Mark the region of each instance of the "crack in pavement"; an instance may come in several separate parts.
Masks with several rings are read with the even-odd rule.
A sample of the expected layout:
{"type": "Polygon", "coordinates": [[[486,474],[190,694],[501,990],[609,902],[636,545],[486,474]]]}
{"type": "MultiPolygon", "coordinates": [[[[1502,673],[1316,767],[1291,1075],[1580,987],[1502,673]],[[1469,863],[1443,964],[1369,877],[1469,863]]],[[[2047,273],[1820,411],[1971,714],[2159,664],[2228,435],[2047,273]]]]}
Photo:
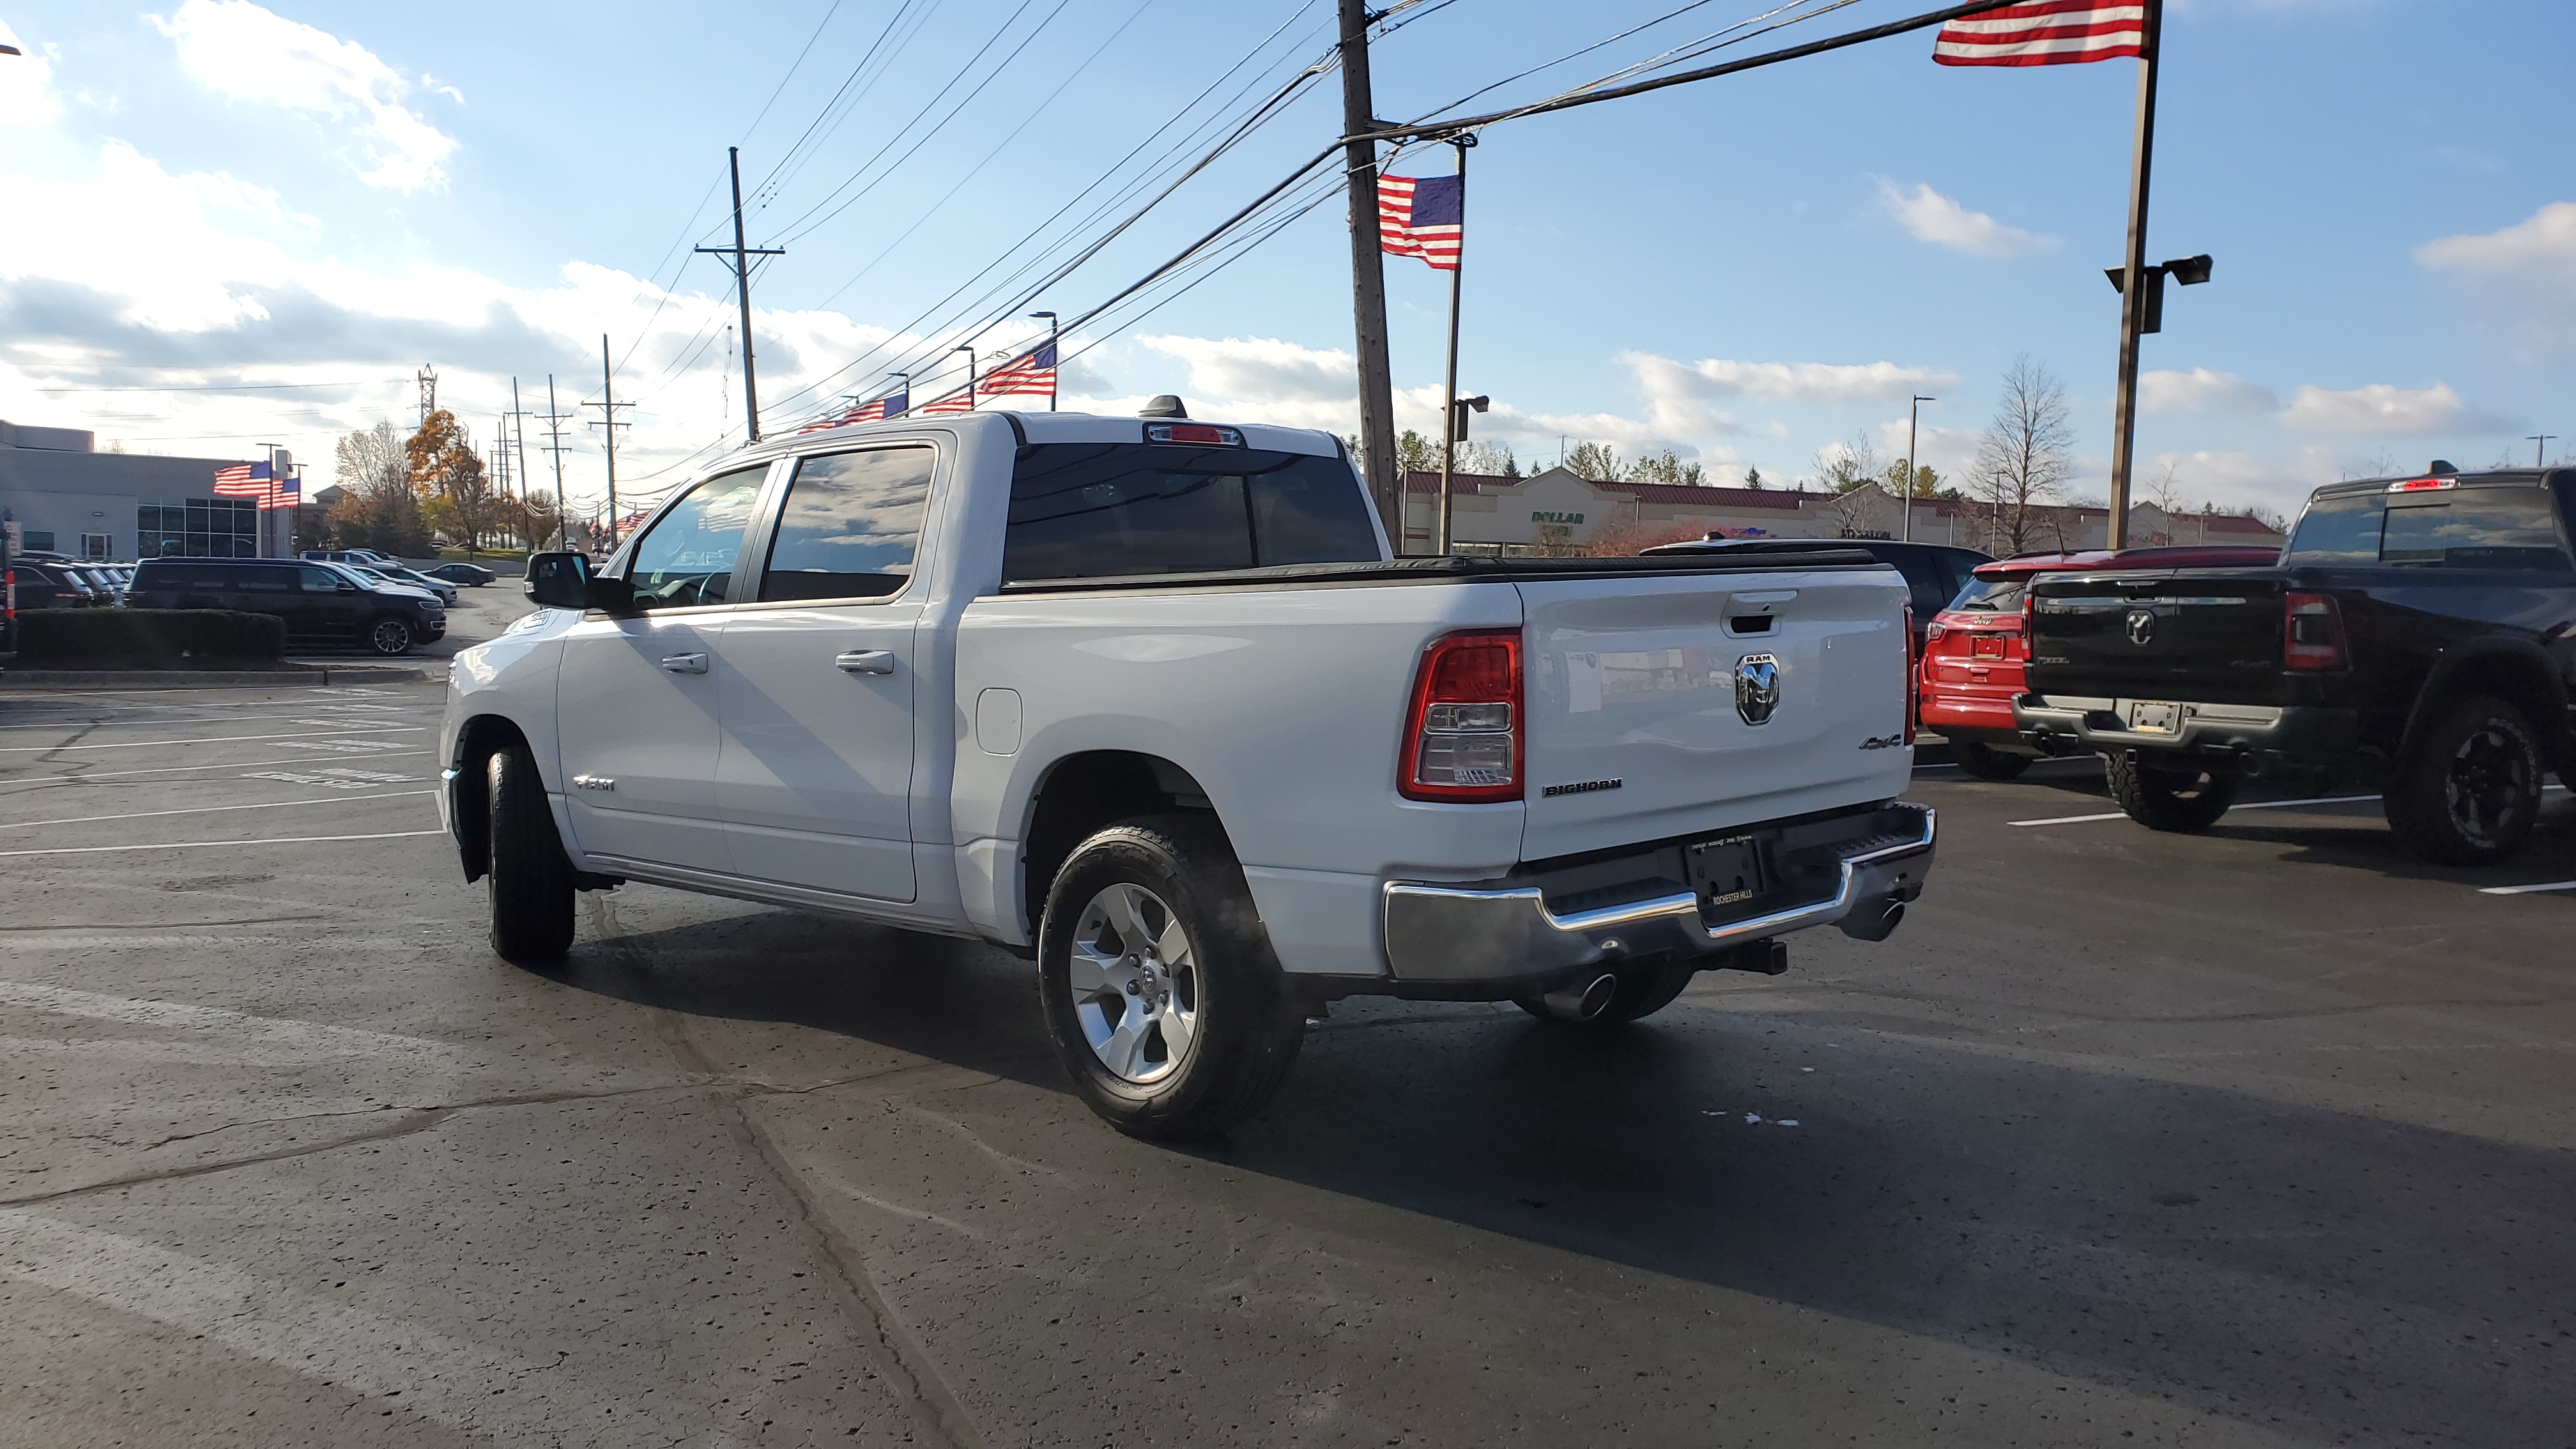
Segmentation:
{"type": "MultiPolygon", "coordinates": [[[[874,1333],[874,1355],[885,1380],[925,1438],[959,1449],[974,1449],[980,1441],[968,1416],[928,1351],[887,1301],[857,1245],[842,1232],[748,1107],[752,1097],[773,1094],[737,1086],[730,1095],[730,1131],[746,1154],[762,1164],[796,1211],[816,1259],[829,1266],[856,1314],[874,1333]]],[[[601,892],[585,895],[600,941],[639,974],[646,974],[650,964],[617,920],[616,905],[601,892]]],[[[649,1009],[679,1068],[715,1077],[723,1075],[688,1036],[686,1015],[656,1005],[649,1009]]]]}

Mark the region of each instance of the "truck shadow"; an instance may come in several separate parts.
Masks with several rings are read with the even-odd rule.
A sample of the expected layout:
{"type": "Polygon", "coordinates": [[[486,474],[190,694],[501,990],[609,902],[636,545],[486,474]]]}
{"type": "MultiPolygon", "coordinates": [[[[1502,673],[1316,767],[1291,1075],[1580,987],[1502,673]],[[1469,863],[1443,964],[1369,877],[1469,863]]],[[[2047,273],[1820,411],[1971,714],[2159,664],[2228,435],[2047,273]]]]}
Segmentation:
{"type": "MultiPolygon", "coordinates": [[[[1223,1143],[1131,1157],[1129,1171],[1166,1174],[1180,1194],[1190,1158],[1624,1267],[1936,1339],[2273,1427],[2362,1440],[2418,1433],[2482,1444],[2564,1442],[2563,1357],[2576,1350],[2576,1311],[2556,1286],[2576,1281],[2576,1236],[2565,1231],[2576,1173],[2573,1154],[2217,1089],[2008,1057],[1971,1036],[1948,1041],[1860,1014],[1738,1012],[1705,986],[1653,1021],[1604,1032],[1562,1030],[1502,1009],[1353,1000],[1314,1033],[1278,1101],[1223,1143]]],[[[575,988],[682,1013],[807,1026],[1065,1093],[1042,1030],[1026,964],[983,946],[749,907],[744,915],[582,943],[558,977],[575,988]]],[[[1283,1227],[1319,1211],[1299,1193],[1277,1200],[1283,1227]]],[[[1369,1220],[1326,1209],[1313,1229],[1339,1232],[1369,1220]]],[[[1613,1353],[1611,1345],[1567,1344],[1568,1359],[1613,1353]]],[[[1101,1144],[1066,1141],[1060,1150],[1086,1161],[1101,1144]]]]}
{"type": "Polygon", "coordinates": [[[1884,1325],[2191,1402],[2229,1417],[2370,1439],[2410,1426],[2484,1444],[2563,1441],[2564,1403],[2549,1377],[2576,1342],[2576,1312],[2542,1285],[2576,1280],[2576,1242],[2563,1230],[2576,1174],[2571,1155],[2179,1084],[2136,1080],[1879,1037],[1861,1023],[1730,1015],[1685,1001],[1671,1018],[1596,1035],[1511,1020],[1412,1024],[1390,1015],[1321,1031],[1279,1101],[1218,1155],[1234,1166],[1636,1268],[1884,1325]]]}
{"type": "Polygon", "coordinates": [[[2287,848],[2279,859],[2286,863],[2322,865],[2369,871],[2393,878],[2446,881],[2473,891],[2492,887],[2576,880],[2576,800],[2553,791],[2545,800],[2539,821],[2523,849],[2505,864],[2482,867],[2450,867],[2427,862],[2405,852],[2381,821],[2376,802],[2346,807],[2346,825],[2292,822],[2287,811],[2231,812],[2209,833],[2230,840],[2271,843],[2287,848]]]}

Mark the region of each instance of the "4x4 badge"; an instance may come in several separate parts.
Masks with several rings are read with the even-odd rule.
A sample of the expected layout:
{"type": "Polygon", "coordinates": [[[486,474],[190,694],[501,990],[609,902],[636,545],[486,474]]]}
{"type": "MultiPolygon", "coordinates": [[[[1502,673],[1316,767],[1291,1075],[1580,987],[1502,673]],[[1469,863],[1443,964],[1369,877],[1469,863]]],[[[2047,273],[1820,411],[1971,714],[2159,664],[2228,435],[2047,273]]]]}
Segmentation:
{"type": "Polygon", "coordinates": [[[1780,697],[1780,672],[1777,657],[1767,654],[1756,654],[1743,657],[1736,667],[1734,675],[1735,702],[1740,716],[1747,724],[1758,726],[1768,721],[1776,710],[1780,697]]]}

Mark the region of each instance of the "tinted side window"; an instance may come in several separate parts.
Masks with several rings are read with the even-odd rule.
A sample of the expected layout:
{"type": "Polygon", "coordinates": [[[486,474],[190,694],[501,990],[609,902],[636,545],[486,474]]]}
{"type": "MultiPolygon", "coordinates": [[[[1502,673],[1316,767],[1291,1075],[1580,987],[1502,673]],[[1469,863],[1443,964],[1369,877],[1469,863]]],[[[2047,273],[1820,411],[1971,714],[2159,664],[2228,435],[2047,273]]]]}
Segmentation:
{"type": "Polygon", "coordinates": [[[238,592],[280,594],[295,591],[297,570],[283,565],[256,565],[236,568],[228,571],[232,576],[232,588],[238,592]]]}
{"type": "Polygon", "coordinates": [[[2283,560],[2284,565],[2351,565],[2375,563],[2378,558],[2385,499],[2383,495],[2366,494],[2317,499],[2310,504],[2295,527],[2283,560]]]}
{"type": "Polygon", "coordinates": [[[758,594],[762,601],[883,597],[900,592],[912,575],[936,453],[929,447],[905,447],[811,457],[799,461],[781,511],[758,594]]]}
{"type": "Polygon", "coordinates": [[[1234,448],[1202,448],[1141,444],[1037,444],[1021,449],[1015,472],[1004,559],[1004,581],[1225,570],[1264,564],[1373,560],[1379,554],[1357,483],[1347,464],[1337,458],[1234,448]]]}
{"type": "Polygon", "coordinates": [[[626,575],[634,584],[636,606],[649,610],[727,603],[731,576],[767,467],[763,465],[707,479],[658,519],[635,546],[626,575]]]}
{"type": "Polygon", "coordinates": [[[307,593],[335,593],[345,580],[330,570],[305,565],[296,571],[299,589],[307,593]]]}

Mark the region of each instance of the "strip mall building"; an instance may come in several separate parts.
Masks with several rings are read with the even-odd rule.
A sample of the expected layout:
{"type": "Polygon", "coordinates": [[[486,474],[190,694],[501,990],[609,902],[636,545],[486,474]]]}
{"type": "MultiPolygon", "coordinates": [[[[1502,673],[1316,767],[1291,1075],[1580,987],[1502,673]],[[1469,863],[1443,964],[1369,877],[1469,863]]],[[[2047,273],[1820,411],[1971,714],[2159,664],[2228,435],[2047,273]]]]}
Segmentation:
{"type": "MultiPolygon", "coordinates": [[[[1800,538],[1895,538],[1954,544],[1998,555],[2014,552],[2009,523],[1975,500],[1916,499],[1907,530],[1898,498],[1871,486],[1840,496],[1814,491],[1685,486],[1589,480],[1560,467],[1529,476],[1458,475],[1452,502],[1452,540],[1461,551],[1527,554],[1634,551],[1652,543],[1716,533],[1732,536],[1800,538]]],[[[2167,513],[2143,503],[2130,509],[2131,544],[2237,544],[2278,547],[2284,536],[2260,519],[2241,513],[2167,513]]],[[[2106,546],[2108,509],[2053,505],[2029,509],[2022,528],[2023,550],[2093,549],[2106,546]]],[[[1436,472],[1408,474],[1404,553],[1429,553],[1433,547],[1440,479],[1436,472]]]]}

